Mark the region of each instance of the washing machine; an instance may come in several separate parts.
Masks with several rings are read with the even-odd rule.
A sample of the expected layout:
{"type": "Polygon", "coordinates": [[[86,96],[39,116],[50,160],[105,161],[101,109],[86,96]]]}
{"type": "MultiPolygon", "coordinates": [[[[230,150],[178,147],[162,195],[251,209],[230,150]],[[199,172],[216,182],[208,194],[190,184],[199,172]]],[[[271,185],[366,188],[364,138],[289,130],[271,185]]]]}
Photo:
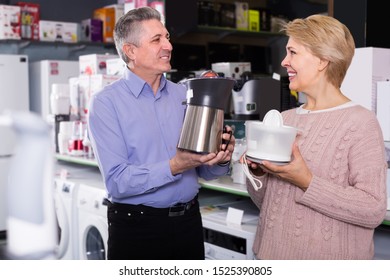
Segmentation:
{"type": "Polygon", "coordinates": [[[78,190],[80,184],[95,181],[102,182],[103,180],[98,168],[91,166],[82,166],[61,162],[57,162],[56,167],[56,175],[54,179],[54,198],[57,221],[59,229],[59,242],[57,250],[57,258],[65,260],[75,260],[79,259],[78,225],[77,214],[77,208],[76,197],[78,190]]]}
{"type": "Polygon", "coordinates": [[[79,249],[79,258],[82,260],[103,260],[107,259],[108,224],[107,221],[107,208],[106,191],[103,182],[96,181],[86,184],[80,184],[77,194],[78,231],[79,249]]]}
{"type": "Polygon", "coordinates": [[[59,230],[59,243],[57,251],[57,258],[70,260],[71,259],[77,259],[76,251],[77,245],[74,233],[74,227],[75,215],[76,213],[73,205],[73,201],[77,190],[77,185],[76,183],[56,178],[54,182],[55,191],[54,194],[54,200],[57,219],[59,230]]]}

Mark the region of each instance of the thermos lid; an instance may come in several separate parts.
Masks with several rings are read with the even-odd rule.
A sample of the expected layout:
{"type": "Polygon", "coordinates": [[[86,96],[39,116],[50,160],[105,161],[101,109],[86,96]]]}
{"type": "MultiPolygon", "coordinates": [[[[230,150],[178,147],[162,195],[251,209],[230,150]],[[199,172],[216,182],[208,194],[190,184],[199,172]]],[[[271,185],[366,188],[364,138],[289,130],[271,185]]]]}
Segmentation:
{"type": "Polygon", "coordinates": [[[235,82],[234,78],[227,78],[210,75],[206,76],[202,76],[198,78],[194,78],[186,80],[183,84],[187,87],[187,103],[192,105],[212,107],[213,108],[224,110],[226,106],[233,89],[235,82]]]}

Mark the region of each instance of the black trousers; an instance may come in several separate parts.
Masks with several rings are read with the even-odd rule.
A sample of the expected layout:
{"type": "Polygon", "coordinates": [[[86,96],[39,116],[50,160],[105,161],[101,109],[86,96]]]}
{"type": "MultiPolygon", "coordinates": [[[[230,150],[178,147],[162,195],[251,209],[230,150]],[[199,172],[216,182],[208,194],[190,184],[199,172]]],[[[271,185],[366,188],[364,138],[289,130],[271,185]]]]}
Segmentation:
{"type": "Polygon", "coordinates": [[[180,214],[171,216],[159,209],[143,206],[108,203],[108,229],[109,233],[107,258],[111,260],[193,260],[204,259],[205,255],[204,249],[203,230],[198,201],[196,199],[191,208],[180,214]]]}

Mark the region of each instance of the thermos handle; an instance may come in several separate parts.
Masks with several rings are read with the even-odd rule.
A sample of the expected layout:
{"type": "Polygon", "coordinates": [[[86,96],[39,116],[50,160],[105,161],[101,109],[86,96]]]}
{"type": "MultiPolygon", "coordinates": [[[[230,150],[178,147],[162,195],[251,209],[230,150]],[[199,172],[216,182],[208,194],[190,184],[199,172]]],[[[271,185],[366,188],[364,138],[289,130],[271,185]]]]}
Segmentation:
{"type": "Polygon", "coordinates": [[[226,126],[223,129],[223,134],[225,133],[229,133],[230,135],[229,139],[228,140],[222,139],[222,144],[225,144],[226,145],[224,150],[222,151],[226,151],[231,140],[233,133],[232,131],[227,131],[226,126]]]}

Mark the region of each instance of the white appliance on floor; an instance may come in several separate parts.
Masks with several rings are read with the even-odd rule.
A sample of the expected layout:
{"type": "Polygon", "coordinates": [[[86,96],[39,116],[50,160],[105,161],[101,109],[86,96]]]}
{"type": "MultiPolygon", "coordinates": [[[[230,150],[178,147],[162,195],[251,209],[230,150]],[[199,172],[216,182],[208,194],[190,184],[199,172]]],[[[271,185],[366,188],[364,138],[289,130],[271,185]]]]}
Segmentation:
{"type": "Polygon", "coordinates": [[[77,190],[78,185],[74,182],[59,179],[55,179],[55,189],[54,196],[55,206],[57,221],[59,228],[59,243],[57,253],[59,259],[65,259],[67,260],[78,259],[78,245],[74,229],[76,221],[76,212],[75,208],[73,204],[77,190]]]}
{"type": "Polygon", "coordinates": [[[103,260],[107,259],[108,226],[107,219],[106,191],[103,182],[93,182],[89,184],[80,184],[77,196],[78,220],[79,259],[84,260],[103,260]]]}
{"type": "Polygon", "coordinates": [[[50,96],[53,83],[64,84],[69,83],[69,78],[79,76],[79,65],[78,61],[54,60],[43,60],[30,63],[29,67],[30,73],[30,110],[41,114],[44,119],[51,113],[50,106],[50,96]]]}
{"type": "MultiPolygon", "coordinates": [[[[0,84],[1,88],[0,93],[0,114],[7,110],[14,110],[29,111],[29,94],[28,57],[25,55],[0,55],[0,84]]],[[[5,236],[6,226],[6,203],[5,199],[6,195],[6,187],[10,161],[14,151],[15,139],[14,133],[10,127],[0,127],[0,237],[5,236]]]]}
{"type": "Polygon", "coordinates": [[[205,260],[254,260],[254,254],[252,250],[259,217],[259,211],[250,199],[237,201],[219,204],[214,206],[204,206],[200,208],[202,217],[203,228],[205,248],[205,260]],[[243,211],[243,217],[240,225],[236,224],[232,224],[227,221],[229,207],[243,211]]]}
{"type": "Polygon", "coordinates": [[[57,221],[59,228],[59,242],[57,250],[57,254],[59,259],[71,260],[72,259],[76,260],[79,259],[78,219],[77,206],[77,195],[80,184],[94,182],[103,182],[101,174],[98,168],[93,166],[83,166],[59,161],[56,166],[57,172],[54,185],[55,189],[55,201],[57,221]]]}

